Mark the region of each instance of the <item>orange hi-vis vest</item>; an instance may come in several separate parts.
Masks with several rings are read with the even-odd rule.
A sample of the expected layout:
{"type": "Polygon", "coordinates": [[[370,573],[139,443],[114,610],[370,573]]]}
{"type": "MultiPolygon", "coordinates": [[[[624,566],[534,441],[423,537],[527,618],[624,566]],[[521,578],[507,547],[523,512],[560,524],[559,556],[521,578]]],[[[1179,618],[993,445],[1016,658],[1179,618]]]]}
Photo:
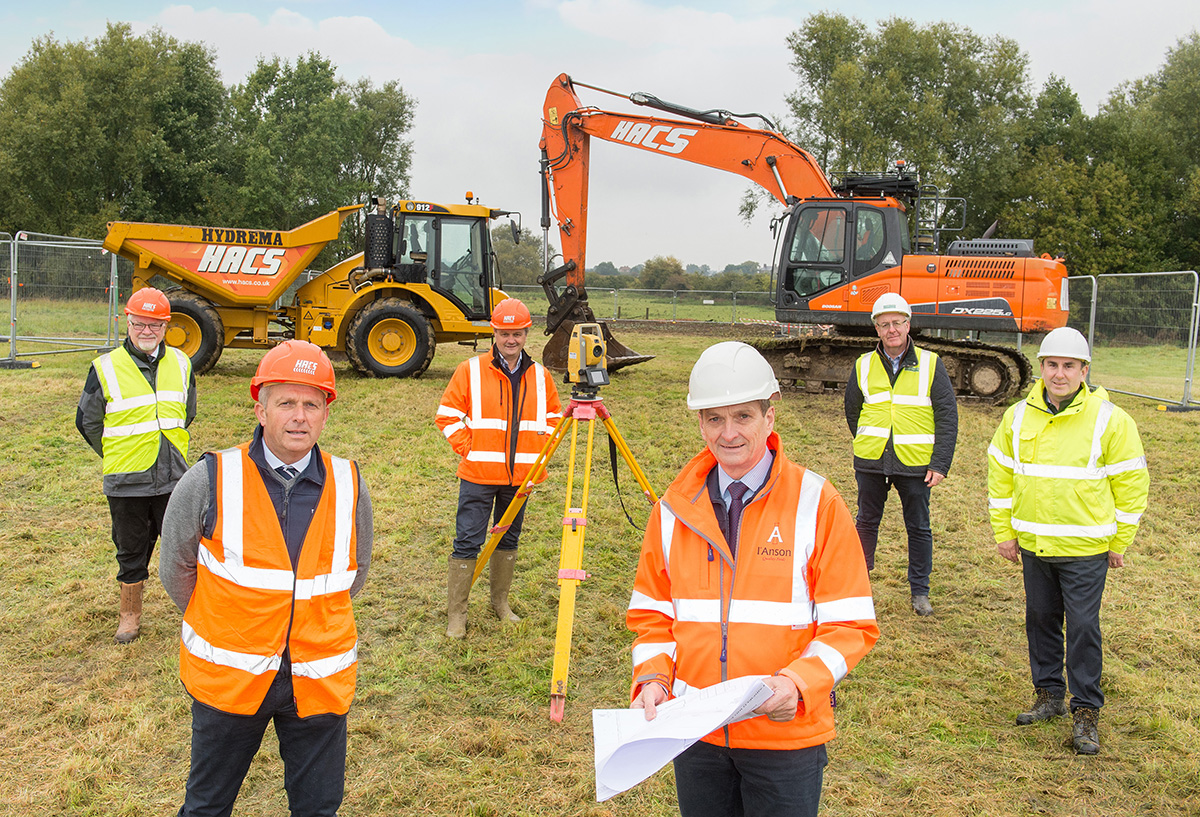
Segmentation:
{"type": "MultiPolygon", "coordinates": [[[[514,395],[510,378],[495,366],[493,352],[471,358],[459,364],[443,395],[437,412],[436,423],[461,459],[457,474],[459,478],[477,484],[518,486],[527,475],[546,441],[562,417],[561,404],[551,374],[539,363],[534,362],[523,372],[518,389],[514,395]],[[514,400],[519,408],[519,427],[513,430],[512,423],[514,400]]],[[[538,482],[547,478],[544,470],[538,482]]]]}
{"type": "Polygon", "coordinates": [[[284,649],[288,648],[298,716],[348,712],[356,688],[357,636],[349,592],[357,571],[355,516],[358,497],[358,470],[354,462],[321,453],[327,476],[294,571],[277,514],[247,444],[216,453],[216,515],[212,537],[201,537],[198,555],[196,585],[183,618],[179,675],[189,693],[200,702],[227,713],[255,714],[281,666],[284,649]]]}
{"type": "Polygon", "coordinates": [[[840,495],[824,478],[785,459],[777,433],[770,434],[767,446],[776,453],[768,480],[743,510],[736,561],[730,553],[708,494],[706,478],[717,461],[706,448],[685,467],[650,515],[627,617],[627,626],[637,634],[632,650],[634,698],[644,683],[659,682],[676,698],[720,682],[747,675],[787,675],[799,689],[804,707],[793,721],[773,722],[763,715],[734,723],[703,738],[706,742],[737,748],[788,750],[824,744],[836,735],[830,693],[880,637],[864,558],[853,521],[840,495]]]}

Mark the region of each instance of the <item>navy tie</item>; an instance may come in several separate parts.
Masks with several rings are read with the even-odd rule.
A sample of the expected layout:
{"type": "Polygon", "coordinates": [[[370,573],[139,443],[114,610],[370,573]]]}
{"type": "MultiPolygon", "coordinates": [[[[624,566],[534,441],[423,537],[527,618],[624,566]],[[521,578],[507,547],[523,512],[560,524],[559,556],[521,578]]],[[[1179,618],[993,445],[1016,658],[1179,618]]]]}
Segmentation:
{"type": "Polygon", "coordinates": [[[736,557],[740,528],[740,524],[743,511],[743,498],[749,487],[738,481],[733,481],[728,488],[731,497],[728,512],[727,540],[732,554],[736,557]]]}
{"type": "Polygon", "coordinates": [[[290,481],[294,479],[299,473],[299,471],[290,465],[283,465],[276,468],[275,469],[285,480],[290,481]]]}

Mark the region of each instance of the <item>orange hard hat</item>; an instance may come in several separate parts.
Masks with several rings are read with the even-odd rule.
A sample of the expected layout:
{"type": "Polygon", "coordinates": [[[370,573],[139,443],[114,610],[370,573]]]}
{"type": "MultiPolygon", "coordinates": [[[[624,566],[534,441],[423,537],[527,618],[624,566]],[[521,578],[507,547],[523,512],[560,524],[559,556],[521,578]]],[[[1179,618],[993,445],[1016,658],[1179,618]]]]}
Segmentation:
{"type": "Polygon", "coordinates": [[[162,291],[152,287],[145,287],[135,292],[128,300],[124,310],[126,315],[135,315],[140,317],[166,320],[170,318],[171,308],[168,298],[162,291]]]}
{"type": "Polygon", "coordinates": [[[257,402],[261,385],[272,383],[292,383],[314,387],[325,392],[329,403],[336,399],[335,376],[331,361],[321,348],[309,342],[300,340],[287,340],[268,351],[261,360],[250,386],[251,397],[257,402]]]}
{"type": "Polygon", "coordinates": [[[519,329],[531,327],[532,323],[530,311],[521,301],[515,298],[506,298],[498,303],[493,309],[491,319],[491,326],[495,329],[519,329]]]}

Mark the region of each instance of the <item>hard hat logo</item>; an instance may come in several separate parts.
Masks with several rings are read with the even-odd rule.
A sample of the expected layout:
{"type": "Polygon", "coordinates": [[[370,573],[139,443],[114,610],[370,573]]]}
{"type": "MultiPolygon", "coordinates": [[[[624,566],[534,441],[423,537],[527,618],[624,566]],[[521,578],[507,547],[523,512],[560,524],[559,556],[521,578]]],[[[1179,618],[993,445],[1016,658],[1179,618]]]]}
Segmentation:
{"type": "Polygon", "coordinates": [[[292,383],[314,387],[326,393],[328,402],[336,400],[335,375],[330,359],[320,347],[310,342],[298,340],[287,340],[273,348],[264,355],[251,382],[250,391],[252,399],[258,400],[261,386],[272,383],[292,383]]]}

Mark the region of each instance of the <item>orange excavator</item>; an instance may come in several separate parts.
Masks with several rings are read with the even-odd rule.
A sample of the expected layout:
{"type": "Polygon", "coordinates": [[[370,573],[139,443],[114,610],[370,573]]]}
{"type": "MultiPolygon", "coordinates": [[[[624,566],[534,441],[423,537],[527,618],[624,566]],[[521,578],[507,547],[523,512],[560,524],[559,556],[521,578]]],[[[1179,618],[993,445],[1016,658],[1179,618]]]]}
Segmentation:
{"type": "MultiPolygon", "coordinates": [[[[786,139],[769,119],[759,114],[734,114],[724,110],[698,110],[666,102],[646,93],[623,95],[559,75],[548,89],[542,113],[543,230],[549,230],[551,215],[557,221],[563,263],[538,278],[549,299],[547,333],[554,333],[543,355],[548,366],[563,369],[572,326],[577,322],[595,322],[584,284],[591,138],[738,174],[758,184],[786,208],[773,225],[776,237],[772,290],[777,322],[824,327],[816,336],[780,338],[756,342],[784,384],[816,391],[843,385],[856,357],[876,345],[869,312],[875,300],[885,292],[898,292],[913,306],[914,334],[942,330],[1041,333],[1065,325],[1068,317],[1066,270],[1061,259],[1034,255],[1032,240],[984,239],[951,241],[944,255],[937,254],[943,234],[962,228],[939,226],[937,217],[963,203],[920,183],[900,161],[892,171],[873,175],[846,173],[831,182],[810,153],[786,139]],[[615,112],[582,105],[576,91],[577,86],[621,97],[636,105],[683,118],[615,112]],[[746,119],[757,119],[763,127],[748,126],[746,119]]],[[[971,340],[944,340],[924,333],[920,344],[940,354],[958,393],[1000,402],[1013,398],[1031,379],[1031,363],[1014,348],[971,340]]],[[[616,341],[605,326],[611,370],[647,360],[616,341]]]]}

